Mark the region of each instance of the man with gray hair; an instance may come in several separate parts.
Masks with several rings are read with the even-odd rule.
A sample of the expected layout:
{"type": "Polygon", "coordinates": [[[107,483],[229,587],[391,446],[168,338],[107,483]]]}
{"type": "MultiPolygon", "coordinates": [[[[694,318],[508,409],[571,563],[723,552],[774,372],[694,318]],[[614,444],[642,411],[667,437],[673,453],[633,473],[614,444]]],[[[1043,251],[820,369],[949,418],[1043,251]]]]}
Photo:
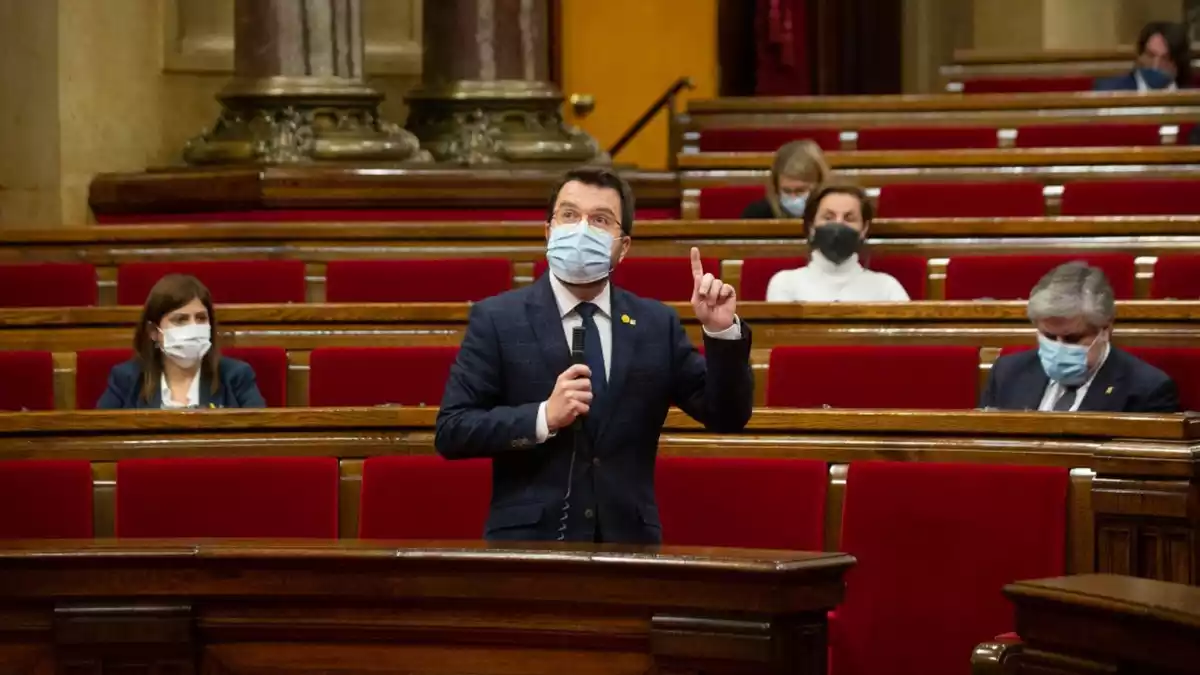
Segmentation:
{"type": "Polygon", "coordinates": [[[1111,345],[1115,307],[1114,292],[1103,272],[1082,262],[1072,262],[1058,267],[1046,274],[1032,290],[1028,306],[1028,316],[1038,330],[1038,349],[1003,356],[993,366],[979,407],[1010,410],[1176,413],[1180,408],[1175,384],[1164,372],[1111,345]]]}

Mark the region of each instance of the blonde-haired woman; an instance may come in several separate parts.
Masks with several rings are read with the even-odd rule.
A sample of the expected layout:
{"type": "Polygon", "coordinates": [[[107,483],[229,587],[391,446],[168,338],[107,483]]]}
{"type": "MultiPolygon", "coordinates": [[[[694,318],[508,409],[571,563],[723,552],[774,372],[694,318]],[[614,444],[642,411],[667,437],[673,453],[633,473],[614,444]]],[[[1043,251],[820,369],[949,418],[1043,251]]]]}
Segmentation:
{"type": "Polygon", "coordinates": [[[776,151],[767,188],[767,198],[752,203],[745,208],[742,219],[770,219],[803,218],[807,197],[818,184],[826,183],[830,176],[830,170],[818,145],[811,140],[800,140],[787,143],[776,151]]]}

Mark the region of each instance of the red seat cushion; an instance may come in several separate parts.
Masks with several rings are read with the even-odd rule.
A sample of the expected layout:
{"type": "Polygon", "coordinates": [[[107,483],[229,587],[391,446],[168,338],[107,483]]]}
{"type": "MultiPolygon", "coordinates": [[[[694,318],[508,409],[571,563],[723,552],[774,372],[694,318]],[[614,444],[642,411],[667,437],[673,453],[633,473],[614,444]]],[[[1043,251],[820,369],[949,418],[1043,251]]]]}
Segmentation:
{"type": "Polygon", "coordinates": [[[1162,348],[1133,347],[1125,348],[1127,352],[1161,370],[1171,377],[1176,385],[1181,406],[1184,411],[1200,411],[1200,348],[1162,348]]]}
{"type": "Polygon", "coordinates": [[[770,356],[766,402],[771,407],[815,408],[938,409],[972,409],[977,405],[979,358],[978,348],[971,346],[788,346],[772,348],[770,356]]]}
{"type": "Polygon", "coordinates": [[[889,150],[926,150],[979,148],[986,149],[999,147],[996,127],[881,127],[879,128],[865,128],[858,131],[857,149],[864,151],[889,150]]]}
{"type": "MultiPolygon", "coordinates": [[[[778,272],[805,266],[808,261],[808,257],[772,257],[770,258],[746,258],[743,262],[738,299],[745,301],[764,301],[771,278],[778,272]]],[[[870,256],[863,264],[870,269],[891,275],[902,285],[912,300],[923,300],[926,296],[927,261],[923,256],[911,255],[888,255],[884,256],[870,256]]]]}
{"type": "Polygon", "coordinates": [[[974,300],[979,299],[1008,300],[1027,299],[1033,288],[1044,275],[1059,265],[1080,260],[1103,270],[1113,288],[1116,300],[1129,299],[1134,296],[1135,256],[1124,254],[1060,254],[1056,255],[1036,255],[964,256],[951,258],[948,265],[945,283],[945,299],[950,300],[974,300]]]}
{"type": "Polygon", "coordinates": [[[928,274],[928,262],[924,256],[916,255],[871,255],[864,263],[869,269],[891,275],[902,285],[912,300],[925,300],[927,291],[926,286],[928,274]]]}
{"type": "Polygon", "coordinates": [[[246,362],[254,370],[257,386],[268,407],[285,407],[287,403],[288,358],[286,349],[279,347],[232,347],[221,350],[223,355],[246,362]]]}
{"type": "Polygon", "coordinates": [[[93,306],[97,304],[98,289],[95,269],[92,265],[83,263],[17,263],[0,265],[0,307],[20,308],[93,306]]]}
{"type": "Polygon", "coordinates": [[[822,551],[827,477],[825,462],[788,459],[762,459],[659,456],[657,462],[655,480],[664,544],[671,545],[822,551]]]}
{"type": "Polygon", "coordinates": [[[77,410],[88,410],[95,409],[99,400],[107,389],[107,385],[112,368],[132,358],[134,354],[129,348],[118,348],[114,349],[103,349],[81,350],[76,353],[76,364],[75,387],[76,399],[75,404],[77,410]]]}
{"type": "Polygon", "coordinates": [[[740,219],[747,206],[756,201],[763,199],[766,195],[765,187],[758,185],[737,185],[731,186],[706,187],[700,190],[699,201],[699,218],[704,219],[740,219]]]}
{"type": "Polygon", "coordinates": [[[310,358],[309,404],[314,407],[375,406],[386,404],[435,407],[440,405],[449,371],[457,356],[458,347],[373,347],[319,348],[312,351],[310,358]]]}
{"type": "Polygon", "coordinates": [[[154,285],[164,276],[171,273],[194,275],[209,289],[216,304],[250,303],[304,303],[306,298],[305,265],[301,260],[237,260],[233,261],[208,261],[153,263],[132,263],[119,266],[117,282],[118,303],[122,305],[143,305],[154,285]]]}
{"type": "Polygon", "coordinates": [[[83,539],[93,537],[93,495],[91,466],[87,460],[18,460],[0,462],[0,539],[75,538],[83,539]]]}
{"type": "Polygon", "coordinates": [[[1042,217],[1046,210],[1041,183],[1014,181],[987,183],[905,183],[891,184],[882,188],[878,200],[878,210],[880,218],[963,218],[1042,217]]]}
{"type": "Polygon", "coordinates": [[[1160,124],[1089,124],[1041,125],[1019,127],[1015,145],[1021,148],[1073,147],[1103,147],[1152,146],[1161,144],[1160,124]]]}
{"type": "Polygon", "coordinates": [[[847,574],[847,595],[837,611],[836,633],[833,637],[832,674],[919,673],[930,675],[967,675],[973,647],[1013,628],[1012,609],[1002,594],[1002,586],[1019,580],[1062,576],[1065,571],[1065,519],[1069,474],[1061,468],[895,462],[852,463],[846,488],[840,549],[856,557],[857,565],[847,574]]]}
{"type": "Polygon", "coordinates": [[[838,129],[808,128],[720,128],[716,129],[705,129],[700,132],[699,149],[704,152],[774,152],[787,143],[798,140],[812,140],[824,151],[835,151],[840,149],[840,133],[838,129]]]}
{"type": "Polygon", "coordinates": [[[1092,91],[1095,78],[1080,76],[1061,76],[1059,77],[1016,77],[974,78],[963,81],[963,93],[971,94],[992,93],[1024,93],[1092,91]]]}
{"type": "MultiPolygon", "coordinates": [[[[270,210],[124,214],[97,214],[98,224],[143,224],[212,222],[223,223],[258,222],[459,222],[465,221],[484,222],[514,221],[519,222],[545,222],[546,212],[544,208],[408,208],[404,209],[274,209],[270,210]]],[[[673,220],[679,218],[679,208],[650,207],[636,209],[636,220],[673,220]]]]}
{"type": "Polygon", "coordinates": [[[0,351],[0,410],[15,411],[28,410],[33,411],[55,409],[54,386],[54,367],[52,354],[47,351],[0,351]]]}
{"type": "Polygon", "coordinates": [[[1064,187],[1061,205],[1062,216],[1138,215],[1200,215],[1200,180],[1181,180],[1161,179],[1150,180],[1079,181],[1067,183],[1064,187]]]}
{"type": "Polygon", "coordinates": [[[117,463],[117,498],[116,531],[118,537],[175,537],[336,538],[338,534],[338,464],[335,458],[328,457],[272,458],[187,458],[122,460],[117,463]]]}
{"type": "Polygon", "coordinates": [[[512,289],[512,263],[506,259],[453,259],[373,260],[351,260],[329,261],[326,273],[326,300],[331,303],[352,302],[377,303],[390,302],[462,302],[477,301],[512,289]]]}
{"type": "Polygon", "coordinates": [[[1200,299],[1200,253],[1189,255],[1171,255],[1160,257],[1155,264],[1152,284],[1151,297],[1157,299],[1200,299]]]}
{"type": "MultiPolygon", "coordinates": [[[[612,282],[619,287],[640,296],[665,302],[690,302],[693,285],[689,258],[630,258],[625,259],[612,274],[612,282]]],[[[720,260],[705,257],[702,261],[705,272],[710,272],[719,278],[721,271],[720,260]]],[[[534,278],[538,279],[547,271],[548,265],[545,260],[538,260],[534,266],[534,278]]]]}
{"type": "Polygon", "coordinates": [[[388,456],[367,459],[363,467],[359,537],[366,539],[474,540],[482,538],[491,494],[491,463],[487,460],[448,461],[436,456],[388,456]]]}

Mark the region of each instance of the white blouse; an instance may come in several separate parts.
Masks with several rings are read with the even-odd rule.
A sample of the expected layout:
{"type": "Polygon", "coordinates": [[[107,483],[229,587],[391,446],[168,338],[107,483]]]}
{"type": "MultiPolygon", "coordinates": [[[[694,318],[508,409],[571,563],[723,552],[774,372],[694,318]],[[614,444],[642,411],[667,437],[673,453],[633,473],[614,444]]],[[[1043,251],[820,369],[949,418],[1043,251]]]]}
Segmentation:
{"type": "Polygon", "coordinates": [[[200,381],[199,372],[193,377],[189,388],[186,402],[177,402],[172,399],[170,388],[165,373],[161,379],[161,394],[162,402],[161,409],[165,410],[169,410],[189,408],[197,408],[200,404],[200,381]]]}
{"type": "Polygon", "coordinates": [[[767,302],[902,302],[910,299],[902,285],[893,277],[887,274],[866,269],[861,265],[857,253],[839,265],[833,264],[818,251],[813,251],[809,264],[798,269],[779,271],[769,281],[766,297],[767,302]]]}

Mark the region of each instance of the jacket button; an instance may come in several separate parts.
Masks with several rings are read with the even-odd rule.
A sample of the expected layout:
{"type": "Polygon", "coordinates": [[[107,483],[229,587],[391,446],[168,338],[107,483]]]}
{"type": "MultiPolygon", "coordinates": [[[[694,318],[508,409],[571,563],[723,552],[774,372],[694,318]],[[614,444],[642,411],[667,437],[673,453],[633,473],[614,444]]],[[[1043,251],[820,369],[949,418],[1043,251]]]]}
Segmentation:
{"type": "Polygon", "coordinates": [[[594,518],[594,512],[592,509],[588,509],[584,511],[585,518],[590,519],[594,518]]]}

